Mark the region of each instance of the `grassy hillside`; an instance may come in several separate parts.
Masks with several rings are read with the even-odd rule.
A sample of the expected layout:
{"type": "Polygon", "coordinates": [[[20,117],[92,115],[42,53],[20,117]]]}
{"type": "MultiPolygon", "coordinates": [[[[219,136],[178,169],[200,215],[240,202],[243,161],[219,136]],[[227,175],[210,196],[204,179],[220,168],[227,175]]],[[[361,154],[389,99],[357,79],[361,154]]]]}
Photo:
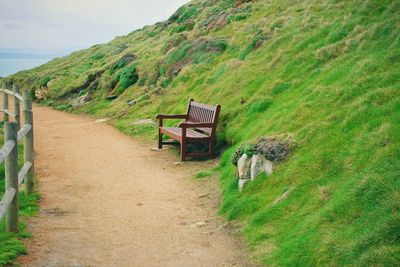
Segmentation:
{"type": "Polygon", "coordinates": [[[166,21],[136,31],[107,43],[76,52],[67,57],[54,60],[46,65],[7,78],[34,90],[38,100],[63,110],[114,117],[118,128],[127,133],[156,136],[154,126],[131,125],[132,121],[145,118],[153,118],[157,112],[183,112],[190,97],[202,102],[222,104],[221,123],[218,136],[219,146],[224,149],[219,170],[224,193],[221,211],[229,220],[239,220],[243,225],[242,233],[257,256],[264,264],[276,266],[312,265],[366,265],[391,266],[400,265],[400,33],[400,0],[352,0],[254,1],[246,0],[195,0],[180,9],[166,21]],[[238,193],[234,167],[230,162],[231,156],[240,144],[258,137],[273,135],[289,136],[296,141],[292,157],[276,167],[272,176],[262,177],[247,186],[242,194],[238,193]],[[290,193],[284,201],[274,204],[275,200],[290,189],[290,193]]]}

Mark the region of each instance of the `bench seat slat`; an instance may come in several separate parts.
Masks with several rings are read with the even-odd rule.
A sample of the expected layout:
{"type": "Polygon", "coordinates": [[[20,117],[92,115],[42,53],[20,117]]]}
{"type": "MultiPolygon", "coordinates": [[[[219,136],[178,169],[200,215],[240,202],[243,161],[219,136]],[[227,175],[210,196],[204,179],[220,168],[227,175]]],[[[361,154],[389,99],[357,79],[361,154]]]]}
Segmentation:
{"type": "MultiPolygon", "coordinates": [[[[171,137],[178,139],[180,139],[182,136],[182,128],[176,127],[160,127],[161,132],[165,133],[169,135],[173,135],[171,137]]],[[[210,136],[206,135],[190,129],[186,129],[186,139],[203,139],[205,140],[210,139],[210,136]]]]}
{"type": "MultiPolygon", "coordinates": [[[[182,129],[178,127],[160,127],[161,132],[165,133],[172,136],[174,138],[180,139],[182,135],[182,129]]],[[[206,135],[196,131],[189,129],[187,129],[186,132],[186,139],[201,139],[206,140],[210,138],[210,136],[206,135]]]]}

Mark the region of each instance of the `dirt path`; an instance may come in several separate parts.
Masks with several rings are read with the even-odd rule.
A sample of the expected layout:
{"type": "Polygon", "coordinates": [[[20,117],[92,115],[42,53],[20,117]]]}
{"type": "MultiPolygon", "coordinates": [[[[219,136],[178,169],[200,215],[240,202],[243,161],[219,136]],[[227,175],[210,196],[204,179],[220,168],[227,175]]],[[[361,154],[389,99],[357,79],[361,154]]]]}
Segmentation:
{"type": "Polygon", "coordinates": [[[139,141],[125,136],[109,125],[96,123],[92,118],[81,117],[36,106],[34,112],[35,117],[36,167],[42,199],[38,216],[29,220],[28,225],[34,237],[27,241],[29,255],[20,257],[18,263],[24,266],[233,266],[249,266],[245,258],[242,243],[231,234],[233,230],[217,217],[219,196],[216,178],[197,181],[192,178],[196,171],[216,163],[212,162],[205,163],[193,162],[175,166],[176,157],[167,151],[155,152],[150,150],[152,144],[139,141]]]}

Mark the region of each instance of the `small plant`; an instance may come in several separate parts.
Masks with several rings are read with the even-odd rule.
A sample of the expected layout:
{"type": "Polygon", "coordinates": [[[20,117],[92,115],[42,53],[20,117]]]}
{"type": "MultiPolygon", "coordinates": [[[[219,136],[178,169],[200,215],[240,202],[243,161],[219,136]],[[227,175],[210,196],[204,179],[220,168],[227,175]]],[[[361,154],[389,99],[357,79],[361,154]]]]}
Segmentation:
{"type": "Polygon", "coordinates": [[[200,179],[211,176],[214,174],[214,170],[212,168],[211,170],[201,171],[197,172],[194,178],[199,179],[200,179]]]}
{"type": "Polygon", "coordinates": [[[249,157],[254,156],[252,155],[257,154],[256,145],[252,143],[245,143],[241,145],[240,146],[235,152],[232,157],[232,161],[231,159],[233,165],[237,165],[238,160],[240,159],[242,155],[246,154],[249,157]]]}

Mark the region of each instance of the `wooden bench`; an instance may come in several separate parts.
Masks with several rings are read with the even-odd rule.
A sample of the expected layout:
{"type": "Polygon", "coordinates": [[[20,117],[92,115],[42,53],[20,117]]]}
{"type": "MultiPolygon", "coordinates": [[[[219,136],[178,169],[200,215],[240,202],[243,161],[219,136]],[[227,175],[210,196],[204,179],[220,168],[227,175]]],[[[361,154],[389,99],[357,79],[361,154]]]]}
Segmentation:
{"type": "Polygon", "coordinates": [[[170,144],[175,143],[170,141],[163,141],[163,133],[172,139],[180,142],[181,161],[185,161],[186,157],[213,157],[215,144],[217,123],[220,110],[220,105],[212,106],[196,102],[192,99],[190,99],[186,114],[174,114],[176,115],[158,114],[155,118],[159,119],[159,129],[158,148],[162,149],[163,144],[170,144]],[[187,143],[203,142],[209,144],[208,152],[203,153],[199,152],[187,153],[187,143]],[[183,122],[179,123],[178,127],[163,127],[163,119],[183,119],[183,122]]]}

